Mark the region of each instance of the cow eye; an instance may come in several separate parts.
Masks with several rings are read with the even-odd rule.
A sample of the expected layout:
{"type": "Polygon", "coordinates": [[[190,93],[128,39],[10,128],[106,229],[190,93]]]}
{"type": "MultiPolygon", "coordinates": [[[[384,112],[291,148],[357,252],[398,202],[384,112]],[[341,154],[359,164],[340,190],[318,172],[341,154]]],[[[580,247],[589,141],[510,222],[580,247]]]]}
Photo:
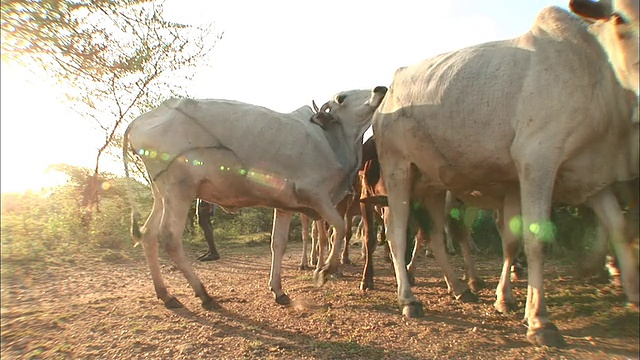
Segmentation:
{"type": "Polygon", "coordinates": [[[626,22],[624,18],[620,14],[616,13],[612,14],[612,19],[615,25],[621,25],[626,24],[626,22]]]}

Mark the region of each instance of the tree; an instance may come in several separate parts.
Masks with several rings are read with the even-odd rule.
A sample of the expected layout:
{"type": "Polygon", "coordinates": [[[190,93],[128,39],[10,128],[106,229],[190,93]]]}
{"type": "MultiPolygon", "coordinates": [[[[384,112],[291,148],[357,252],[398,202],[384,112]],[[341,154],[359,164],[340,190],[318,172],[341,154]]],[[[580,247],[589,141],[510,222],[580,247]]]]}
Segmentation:
{"type": "MultiPolygon", "coordinates": [[[[216,32],[212,24],[197,26],[185,25],[167,21],[163,16],[163,3],[157,1],[137,0],[2,0],[2,60],[6,62],[19,62],[27,67],[44,70],[41,75],[56,79],[73,109],[87,119],[91,119],[104,131],[105,137],[97,152],[95,167],[85,184],[89,188],[100,183],[98,177],[101,157],[107,153],[110,147],[119,144],[123,125],[138,115],[157,105],[164,99],[171,96],[188,96],[185,85],[194,75],[196,66],[206,64],[207,56],[222,36],[222,32],[216,32]]],[[[88,193],[97,194],[87,203],[98,204],[97,191],[88,188],[88,193]]]]}

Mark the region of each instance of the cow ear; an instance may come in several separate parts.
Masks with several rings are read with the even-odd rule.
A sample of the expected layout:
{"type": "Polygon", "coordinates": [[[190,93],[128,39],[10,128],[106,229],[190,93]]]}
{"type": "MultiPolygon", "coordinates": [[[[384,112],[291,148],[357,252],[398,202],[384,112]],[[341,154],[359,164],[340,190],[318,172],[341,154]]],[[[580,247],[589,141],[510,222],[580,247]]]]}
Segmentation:
{"type": "Polygon", "coordinates": [[[368,102],[370,107],[376,108],[380,105],[388,89],[384,86],[378,86],[372,90],[371,96],[368,102]]]}
{"type": "Polygon", "coordinates": [[[335,102],[340,105],[342,105],[347,96],[348,95],[343,94],[339,94],[335,96],[334,102],[335,102]]]}

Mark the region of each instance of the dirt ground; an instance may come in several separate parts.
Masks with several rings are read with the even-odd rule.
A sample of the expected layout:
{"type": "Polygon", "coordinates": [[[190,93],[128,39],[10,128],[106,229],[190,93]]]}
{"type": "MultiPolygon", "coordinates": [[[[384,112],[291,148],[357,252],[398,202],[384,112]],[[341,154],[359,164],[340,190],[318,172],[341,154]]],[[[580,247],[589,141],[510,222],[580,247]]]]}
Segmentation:
{"type": "MultiPolygon", "coordinates": [[[[358,245],[351,247],[354,264],[343,268],[344,277],[331,279],[322,289],[313,285],[311,271],[297,270],[301,248],[301,243],[289,243],[284,263],[283,286],[294,302],[289,306],[277,305],[267,287],[271,251],[265,242],[255,246],[230,246],[220,243],[221,260],[207,263],[194,262],[193,266],[209,291],[224,308],[218,311],[204,311],[183,277],[166,258],[162,259],[165,279],[170,291],[185,304],[186,309],[168,310],[157,300],[142,252],[133,260],[110,262],[84,258],[71,265],[21,266],[2,264],[2,359],[204,359],[593,359],[639,359],[639,313],[626,308],[620,286],[604,284],[593,285],[571,277],[571,265],[561,265],[559,260],[548,261],[545,268],[547,297],[552,319],[564,334],[568,346],[562,349],[536,348],[526,343],[523,310],[508,316],[498,314],[492,307],[501,262],[498,256],[477,256],[480,275],[487,281],[488,287],[479,293],[479,304],[462,304],[448,296],[438,268],[433,259],[420,258],[415,294],[425,305],[425,318],[408,320],[402,318],[396,305],[395,278],[380,249],[376,253],[376,289],[365,293],[358,289],[362,266],[358,245]]],[[[517,281],[514,292],[522,306],[526,295],[526,281],[517,281]]],[[[456,255],[452,259],[457,269],[462,269],[462,258],[456,255]]],[[[187,255],[194,260],[198,254],[190,249],[187,255]]]]}

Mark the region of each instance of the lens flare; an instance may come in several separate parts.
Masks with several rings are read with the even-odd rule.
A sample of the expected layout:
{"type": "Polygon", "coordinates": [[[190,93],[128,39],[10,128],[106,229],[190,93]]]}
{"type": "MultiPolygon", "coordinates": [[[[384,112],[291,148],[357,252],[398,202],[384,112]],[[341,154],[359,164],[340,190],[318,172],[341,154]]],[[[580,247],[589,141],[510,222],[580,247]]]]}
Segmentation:
{"type": "Polygon", "coordinates": [[[513,235],[520,236],[521,236],[523,228],[522,216],[517,215],[517,216],[512,217],[509,221],[509,228],[513,235]]]}
{"type": "Polygon", "coordinates": [[[469,228],[471,228],[472,227],[478,213],[479,209],[474,207],[467,207],[463,213],[461,215],[463,219],[464,224],[469,228]]]}
{"type": "Polygon", "coordinates": [[[248,179],[258,184],[268,187],[276,189],[281,190],[285,187],[286,180],[274,175],[261,171],[249,171],[248,179]]]}
{"type": "Polygon", "coordinates": [[[553,241],[555,237],[556,231],[555,225],[550,221],[546,221],[541,223],[532,223],[529,227],[529,231],[535,235],[537,239],[541,241],[548,242],[553,241]]]}

